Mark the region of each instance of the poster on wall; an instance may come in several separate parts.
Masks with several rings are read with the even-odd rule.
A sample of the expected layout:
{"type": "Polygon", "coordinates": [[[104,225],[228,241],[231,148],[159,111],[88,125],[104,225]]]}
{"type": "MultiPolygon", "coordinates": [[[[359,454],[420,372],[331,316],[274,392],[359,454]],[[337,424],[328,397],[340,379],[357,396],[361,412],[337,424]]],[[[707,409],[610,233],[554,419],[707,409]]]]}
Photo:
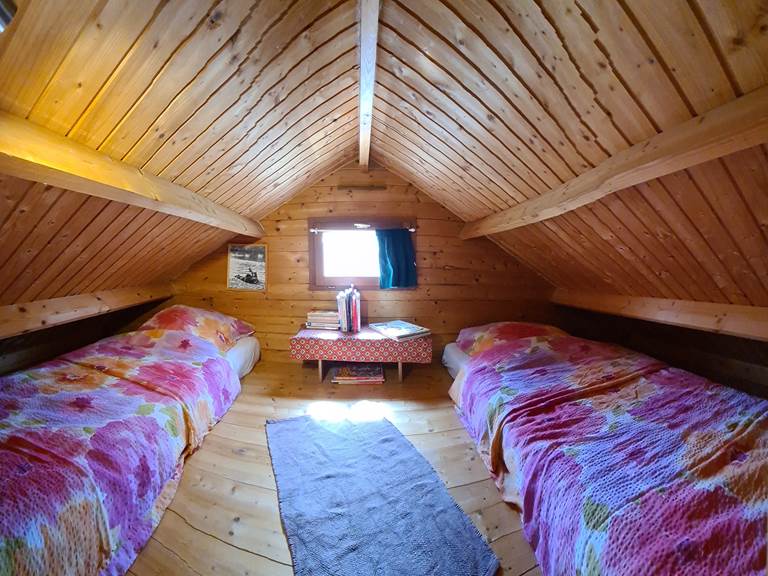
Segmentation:
{"type": "Polygon", "coordinates": [[[266,245],[258,244],[245,245],[239,244],[229,244],[228,249],[227,287],[233,289],[263,291],[266,289],[266,245]]]}

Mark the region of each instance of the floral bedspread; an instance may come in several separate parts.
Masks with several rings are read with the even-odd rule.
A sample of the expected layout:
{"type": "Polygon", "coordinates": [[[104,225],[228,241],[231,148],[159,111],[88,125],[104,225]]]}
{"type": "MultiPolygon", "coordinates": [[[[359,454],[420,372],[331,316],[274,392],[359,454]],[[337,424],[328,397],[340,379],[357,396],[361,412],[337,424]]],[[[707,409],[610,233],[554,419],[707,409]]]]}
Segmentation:
{"type": "Polygon", "coordinates": [[[149,329],[111,337],[37,367],[0,378],[0,575],[124,574],[152,533],[175,488],[185,455],[197,448],[212,425],[222,417],[240,391],[240,381],[214,342],[184,331],[149,329]]]}
{"type": "Polygon", "coordinates": [[[729,388],[623,348],[564,335],[552,334],[521,338],[481,347],[458,377],[463,379],[460,409],[463,422],[481,450],[500,488],[522,508],[524,530],[545,575],[766,575],[766,534],[768,523],[768,401],[729,388]]]}

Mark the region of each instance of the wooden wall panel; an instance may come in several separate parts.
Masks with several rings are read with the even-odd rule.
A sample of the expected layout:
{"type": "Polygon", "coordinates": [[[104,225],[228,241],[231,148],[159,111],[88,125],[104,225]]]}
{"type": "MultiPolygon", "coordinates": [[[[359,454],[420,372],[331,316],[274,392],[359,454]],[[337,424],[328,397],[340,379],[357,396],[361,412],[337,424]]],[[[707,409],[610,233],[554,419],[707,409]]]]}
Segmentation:
{"type": "Polygon", "coordinates": [[[160,282],[174,278],[190,265],[231,237],[231,233],[182,219],[28,181],[0,175],[0,301],[2,305],[160,282]]]}
{"type": "Polygon", "coordinates": [[[262,293],[226,289],[226,247],[221,248],[195,265],[175,283],[178,294],[171,302],[213,307],[255,323],[267,358],[287,360],[288,340],[306,319],[306,312],[315,307],[334,308],[335,291],[309,291],[307,218],[329,215],[362,215],[393,216],[415,220],[418,228],[415,237],[419,283],[418,289],[391,291],[363,290],[363,312],[369,321],[399,318],[409,319],[431,327],[435,334],[436,357],[444,344],[454,339],[459,328],[500,319],[518,319],[547,320],[549,307],[546,301],[551,288],[541,278],[485,239],[462,242],[456,237],[462,221],[403,179],[379,167],[365,173],[351,166],[337,171],[306,189],[263,220],[267,234],[262,240],[268,247],[267,291],[262,293]]]}

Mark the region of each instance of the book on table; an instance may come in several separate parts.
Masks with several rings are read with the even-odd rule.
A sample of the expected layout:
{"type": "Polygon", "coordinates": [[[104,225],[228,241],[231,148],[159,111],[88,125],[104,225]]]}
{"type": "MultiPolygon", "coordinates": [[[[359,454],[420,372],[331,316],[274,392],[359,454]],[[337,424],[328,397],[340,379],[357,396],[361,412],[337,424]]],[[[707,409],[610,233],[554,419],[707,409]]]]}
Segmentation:
{"type": "Polygon", "coordinates": [[[338,311],[330,310],[311,310],[307,315],[306,327],[312,329],[335,330],[340,330],[340,324],[338,311]]]}
{"type": "Polygon", "coordinates": [[[385,380],[383,368],[381,364],[356,363],[351,363],[333,367],[330,372],[331,383],[346,384],[383,383],[385,380]]]}
{"type": "Polygon", "coordinates": [[[430,335],[431,331],[427,328],[404,321],[400,320],[368,324],[370,328],[384,335],[391,339],[401,342],[430,335]]]}

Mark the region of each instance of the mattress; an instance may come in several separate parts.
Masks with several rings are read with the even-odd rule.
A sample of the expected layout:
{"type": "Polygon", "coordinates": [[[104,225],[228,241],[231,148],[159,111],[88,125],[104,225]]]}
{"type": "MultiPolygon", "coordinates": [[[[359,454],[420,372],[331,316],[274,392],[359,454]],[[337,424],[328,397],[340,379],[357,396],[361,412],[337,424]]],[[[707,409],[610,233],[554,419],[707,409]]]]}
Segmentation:
{"type": "Polygon", "coordinates": [[[239,339],[235,345],[226,352],[225,357],[239,378],[242,378],[250,372],[260,357],[260,343],[256,337],[250,336],[239,339]]]}
{"type": "Polygon", "coordinates": [[[442,363],[447,369],[452,378],[456,378],[460,369],[469,361],[470,356],[461,350],[455,342],[451,342],[445,347],[442,358],[442,363]]]}
{"type": "Polygon", "coordinates": [[[598,573],[607,576],[642,574],[765,574],[768,500],[768,401],[715,383],[630,350],[568,336],[548,335],[508,340],[489,339],[455,380],[461,397],[460,416],[506,500],[522,508],[523,531],[535,552],[542,574],[598,573]]]}

